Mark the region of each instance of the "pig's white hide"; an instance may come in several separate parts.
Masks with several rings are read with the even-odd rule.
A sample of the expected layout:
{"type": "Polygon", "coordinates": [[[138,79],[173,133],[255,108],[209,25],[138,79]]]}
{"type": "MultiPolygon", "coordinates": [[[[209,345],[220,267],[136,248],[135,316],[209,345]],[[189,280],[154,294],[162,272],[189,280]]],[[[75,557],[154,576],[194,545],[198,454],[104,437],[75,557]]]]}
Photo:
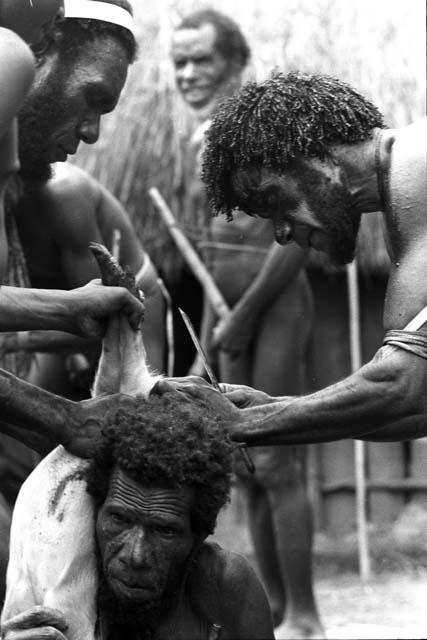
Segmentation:
{"type": "MultiPolygon", "coordinates": [[[[81,477],[89,463],[68,453],[63,447],[59,446],[40,463],[22,486],[14,510],[11,533],[10,558],[7,575],[7,593],[2,615],[2,621],[35,605],[51,606],[62,611],[68,623],[67,640],[96,640],[96,619],[97,569],[95,551],[95,511],[92,499],[87,492],[85,482],[81,477]]],[[[110,394],[120,391],[132,395],[140,394],[147,395],[159,377],[150,374],[147,366],[141,331],[135,332],[131,330],[126,319],[115,318],[111,321],[105,337],[93,395],[110,394]]]]}

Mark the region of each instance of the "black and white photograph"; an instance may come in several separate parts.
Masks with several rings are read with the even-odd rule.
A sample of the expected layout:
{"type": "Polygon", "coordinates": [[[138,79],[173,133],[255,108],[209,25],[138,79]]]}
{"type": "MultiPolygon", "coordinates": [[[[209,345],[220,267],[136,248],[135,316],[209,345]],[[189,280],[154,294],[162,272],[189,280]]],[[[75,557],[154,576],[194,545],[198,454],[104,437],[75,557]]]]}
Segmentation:
{"type": "Polygon", "coordinates": [[[427,638],[427,158],[426,0],[71,0],[0,0],[0,640],[398,640],[427,638]]]}

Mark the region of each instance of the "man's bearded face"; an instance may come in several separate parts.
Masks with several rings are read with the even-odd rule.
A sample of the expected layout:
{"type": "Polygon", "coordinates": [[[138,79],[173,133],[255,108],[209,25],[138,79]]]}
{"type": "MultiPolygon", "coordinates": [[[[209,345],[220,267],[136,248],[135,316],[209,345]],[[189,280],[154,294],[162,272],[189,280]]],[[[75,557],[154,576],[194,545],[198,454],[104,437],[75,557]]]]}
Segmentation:
{"type": "Polygon", "coordinates": [[[360,220],[360,216],[352,211],[348,191],[342,183],[339,170],[328,163],[315,160],[293,161],[289,170],[280,174],[264,169],[251,168],[237,171],[233,177],[233,196],[237,206],[249,214],[271,219],[273,223],[277,242],[284,244],[294,241],[303,248],[312,248],[328,253],[334,263],[341,266],[353,259],[360,220]]]}
{"type": "Polygon", "coordinates": [[[132,480],[121,468],[116,467],[111,477],[108,495],[98,514],[96,530],[104,581],[108,590],[123,611],[134,612],[140,616],[161,610],[169,602],[181,583],[188,558],[194,546],[195,540],[191,530],[191,509],[193,501],[193,492],[189,487],[181,490],[146,487],[132,480]]]}
{"type": "Polygon", "coordinates": [[[87,42],[71,60],[64,59],[65,53],[48,55],[37,71],[36,79],[19,115],[19,132],[21,172],[25,181],[36,183],[42,183],[49,179],[51,172],[49,164],[67,159],[67,155],[75,154],[81,140],[89,144],[96,142],[99,136],[101,115],[114,109],[126,79],[128,65],[126,52],[122,44],[114,37],[103,35],[92,41],[87,42]]]}
{"type": "Polygon", "coordinates": [[[175,69],[175,77],[178,88],[186,102],[195,109],[202,109],[211,103],[221,89],[222,84],[227,80],[230,73],[230,63],[216,48],[216,28],[211,24],[205,24],[198,28],[190,29],[180,29],[176,31],[173,38],[172,53],[175,69]]]}

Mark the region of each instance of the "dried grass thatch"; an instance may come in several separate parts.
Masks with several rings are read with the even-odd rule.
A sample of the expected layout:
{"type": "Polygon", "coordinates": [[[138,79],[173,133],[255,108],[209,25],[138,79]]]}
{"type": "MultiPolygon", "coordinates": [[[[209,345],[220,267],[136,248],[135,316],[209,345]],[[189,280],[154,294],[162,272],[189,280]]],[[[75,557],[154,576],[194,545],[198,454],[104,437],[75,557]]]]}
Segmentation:
{"type": "MultiPolygon", "coordinates": [[[[425,110],[425,36],[424,32],[425,8],[423,0],[412,0],[406,3],[395,0],[288,0],[234,0],[232,13],[248,37],[253,53],[253,73],[258,80],[264,78],[274,66],[289,71],[300,70],[333,74],[349,82],[373,100],[384,113],[391,126],[403,125],[423,115],[425,110]]],[[[178,206],[183,173],[180,140],[188,135],[190,124],[188,115],[175,91],[172,67],[169,58],[169,46],[173,25],[180,16],[202,5],[194,0],[145,0],[133,3],[141,40],[139,59],[131,70],[126,88],[116,111],[105,119],[101,141],[93,148],[87,148],[79,152],[76,161],[104,183],[123,203],[131,215],[139,236],[164,274],[169,278],[179,273],[180,259],[147,197],[147,188],[157,186],[178,216],[182,216],[178,206]]],[[[362,269],[371,273],[385,273],[389,265],[383,239],[381,218],[371,214],[363,221],[359,254],[362,269]]],[[[209,5],[230,13],[229,3],[224,0],[213,0],[209,5]]],[[[315,263],[326,267],[326,259],[315,257],[315,263]]]]}

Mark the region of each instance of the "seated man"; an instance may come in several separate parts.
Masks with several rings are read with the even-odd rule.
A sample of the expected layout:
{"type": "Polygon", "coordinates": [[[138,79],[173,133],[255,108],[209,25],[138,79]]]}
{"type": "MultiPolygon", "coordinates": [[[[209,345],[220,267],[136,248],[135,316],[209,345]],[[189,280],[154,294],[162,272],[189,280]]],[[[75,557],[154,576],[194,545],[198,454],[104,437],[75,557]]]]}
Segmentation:
{"type": "MultiPolygon", "coordinates": [[[[94,500],[96,511],[96,543],[99,556],[98,623],[97,635],[104,640],[143,638],[227,639],[273,638],[272,621],[265,594],[253,571],[245,559],[204,540],[214,529],[218,512],[228,499],[233,448],[227,436],[224,421],[208,412],[203,402],[184,402],[175,392],[136,401],[134,407],[127,410],[113,409],[106,415],[102,439],[87,472],[87,487],[94,500]]],[[[4,640],[12,639],[16,632],[26,630],[25,638],[48,637],[48,626],[57,629],[55,638],[68,640],[66,618],[59,612],[39,607],[19,614],[3,623],[2,630],[4,640]]],[[[61,496],[52,508],[59,514],[64,510],[61,496]]]]}

